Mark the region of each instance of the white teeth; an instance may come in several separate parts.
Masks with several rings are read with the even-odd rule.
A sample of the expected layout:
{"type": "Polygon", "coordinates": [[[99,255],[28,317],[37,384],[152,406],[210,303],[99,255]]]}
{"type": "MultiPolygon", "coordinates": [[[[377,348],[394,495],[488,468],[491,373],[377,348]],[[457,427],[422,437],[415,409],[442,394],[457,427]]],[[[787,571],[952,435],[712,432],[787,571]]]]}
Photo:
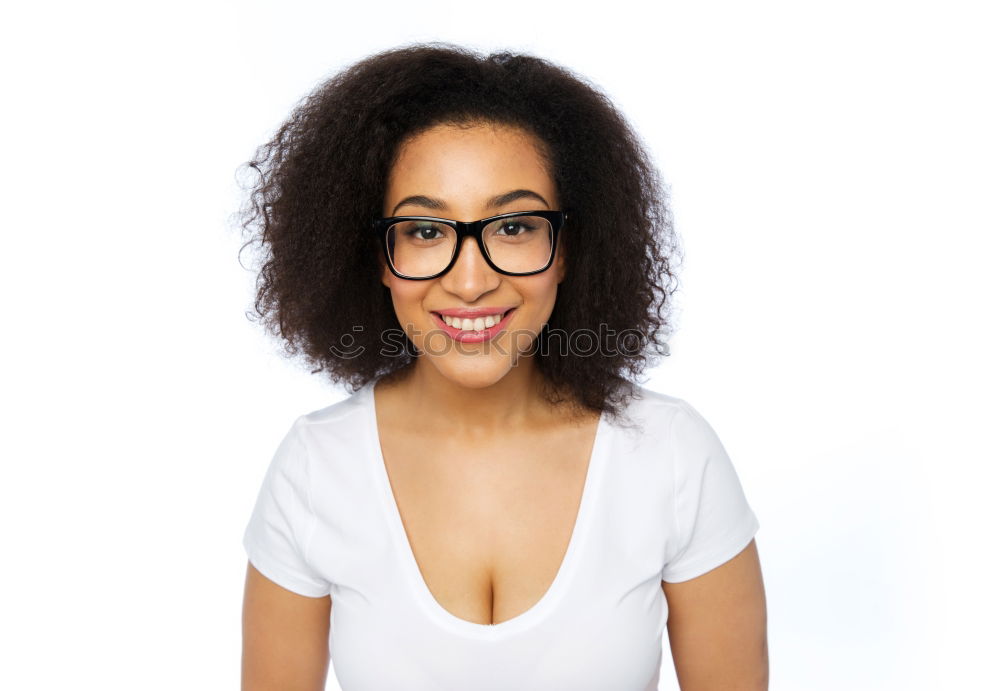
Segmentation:
{"type": "Polygon", "coordinates": [[[465,318],[453,317],[446,315],[441,315],[442,320],[450,327],[462,330],[471,331],[481,331],[496,325],[502,320],[503,313],[499,313],[494,315],[489,315],[473,319],[465,318]]]}

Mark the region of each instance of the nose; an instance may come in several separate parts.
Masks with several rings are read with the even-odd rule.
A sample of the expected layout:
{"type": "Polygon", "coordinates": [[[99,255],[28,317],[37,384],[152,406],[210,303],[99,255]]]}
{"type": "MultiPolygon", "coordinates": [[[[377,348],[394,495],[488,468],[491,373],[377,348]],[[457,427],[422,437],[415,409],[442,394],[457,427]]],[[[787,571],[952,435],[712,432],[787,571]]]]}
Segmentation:
{"type": "Polygon", "coordinates": [[[444,289],[461,298],[464,302],[473,303],[481,296],[497,288],[502,280],[501,275],[496,272],[487,264],[474,237],[465,237],[460,246],[458,256],[454,265],[440,280],[444,289]]]}

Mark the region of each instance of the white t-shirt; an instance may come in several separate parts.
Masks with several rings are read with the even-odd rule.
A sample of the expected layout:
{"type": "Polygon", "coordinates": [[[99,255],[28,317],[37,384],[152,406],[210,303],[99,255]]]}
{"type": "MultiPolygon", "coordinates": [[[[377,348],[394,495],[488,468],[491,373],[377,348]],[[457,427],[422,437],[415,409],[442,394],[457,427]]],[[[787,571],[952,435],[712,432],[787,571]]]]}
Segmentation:
{"type": "Polygon", "coordinates": [[[641,398],[628,405],[628,418],[642,426],[640,433],[614,424],[607,415],[600,418],[577,519],[564,560],[546,594],[526,612],[496,625],[477,624],[452,615],[435,600],[420,574],[392,493],[377,434],[372,382],[345,400],[299,417],[278,447],[266,475],[242,541],[251,563],[270,580],[300,595],[332,598],[330,646],[334,674],[344,691],[530,691],[654,691],[657,687],[668,607],[660,581],[681,582],[698,576],[730,560],[751,541],[759,527],[728,454],[708,422],[686,401],[640,387],[641,398]]]}

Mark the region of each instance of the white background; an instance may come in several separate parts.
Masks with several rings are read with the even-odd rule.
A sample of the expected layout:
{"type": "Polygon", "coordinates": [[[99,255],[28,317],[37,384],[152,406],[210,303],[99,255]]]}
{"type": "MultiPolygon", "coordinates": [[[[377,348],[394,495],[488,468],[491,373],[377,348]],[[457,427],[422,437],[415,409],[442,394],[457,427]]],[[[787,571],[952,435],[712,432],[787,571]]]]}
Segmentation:
{"type": "MultiPolygon", "coordinates": [[[[230,217],[241,200],[234,173],[310,89],[339,68],[378,50],[422,39],[526,50],[568,66],[602,86],[635,124],[671,185],[676,224],[686,252],[674,353],[647,382],[649,387],[685,398],[705,415],[726,445],[762,526],[757,536],[768,594],[772,690],[983,689],[995,681],[998,496],[997,320],[1000,181],[999,24],[984,2],[551,3],[383,2],[364,3],[275,2],[43,3],[4,12],[0,40],[3,97],[0,166],[3,314],[0,644],[0,687],[8,689],[237,689],[244,555],[239,541],[268,461],[294,417],[343,398],[344,392],[281,357],[279,347],[243,316],[252,299],[252,275],[237,264],[239,237],[230,217]]],[[[662,689],[677,688],[667,654],[662,689]]]]}

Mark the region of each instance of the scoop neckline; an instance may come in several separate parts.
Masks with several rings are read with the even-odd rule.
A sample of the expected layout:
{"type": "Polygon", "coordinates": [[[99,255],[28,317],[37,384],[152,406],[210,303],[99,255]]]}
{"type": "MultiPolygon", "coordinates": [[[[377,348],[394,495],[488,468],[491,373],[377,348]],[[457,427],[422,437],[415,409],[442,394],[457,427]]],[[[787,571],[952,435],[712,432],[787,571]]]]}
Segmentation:
{"type": "Polygon", "coordinates": [[[374,396],[375,380],[365,386],[362,402],[366,412],[367,441],[371,449],[372,467],[381,488],[384,512],[397,553],[402,562],[406,580],[419,605],[430,618],[453,633],[473,638],[495,638],[526,630],[544,619],[564,595],[578,567],[583,544],[591,526],[598,485],[603,472],[608,422],[603,411],[599,417],[577,514],[568,545],[555,577],[541,598],[528,609],[512,618],[496,624],[482,624],[466,620],[451,613],[437,601],[423,577],[406,533],[401,514],[393,492],[380,442],[374,396]]]}

